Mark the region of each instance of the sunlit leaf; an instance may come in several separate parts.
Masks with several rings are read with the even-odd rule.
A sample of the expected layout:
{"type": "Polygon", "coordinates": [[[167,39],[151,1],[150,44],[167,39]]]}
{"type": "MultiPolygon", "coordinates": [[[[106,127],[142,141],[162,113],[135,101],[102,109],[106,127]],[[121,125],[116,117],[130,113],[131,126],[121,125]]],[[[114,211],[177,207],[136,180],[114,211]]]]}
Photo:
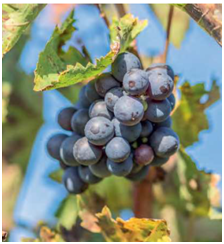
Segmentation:
{"type": "Polygon", "coordinates": [[[213,83],[210,91],[205,91],[205,83],[200,83],[190,87],[190,82],[185,82],[180,88],[181,94],[181,98],[180,103],[175,112],[172,116],[173,122],[173,127],[180,139],[181,144],[185,147],[189,146],[198,141],[198,136],[201,131],[209,128],[208,122],[207,118],[205,114],[205,109],[212,105],[214,103],[220,99],[220,93],[219,88],[215,80],[213,83]],[[201,100],[203,96],[207,96],[206,101],[202,102],[201,100]]]}
{"type": "Polygon", "coordinates": [[[3,4],[2,7],[2,39],[3,37],[2,44],[2,56],[6,53],[11,50],[11,49],[19,39],[24,32],[31,23],[37,16],[42,9],[44,8],[45,4],[3,4]]]}
{"type": "Polygon", "coordinates": [[[60,234],[46,226],[42,226],[40,230],[39,237],[35,239],[33,238],[22,238],[22,242],[64,242],[64,241],[60,234]]]}
{"type": "Polygon", "coordinates": [[[65,41],[68,40],[74,30],[73,25],[74,21],[72,12],[62,25],[62,27],[56,27],[54,32],[51,38],[47,44],[43,52],[41,52],[35,73],[34,88],[35,91],[40,91],[60,88],[72,85],[79,82],[91,80],[101,74],[114,60],[120,51],[124,51],[136,37],[145,27],[148,23],[145,21],[140,21],[129,14],[120,19],[120,21],[114,21],[111,27],[111,40],[110,52],[96,60],[95,64],[90,62],[85,61],[84,57],[74,48],[70,48],[66,54],[61,48],[65,41]]]}
{"type": "MultiPolygon", "coordinates": [[[[189,16],[185,13],[177,8],[175,8],[173,13],[171,25],[170,36],[170,42],[174,44],[177,48],[180,48],[182,42],[185,37],[187,31],[189,27],[189,16]]],[[[161,23],[164,29],[165,30],[166,30],[168,21],[168,18],[170,6],[169,4],[151,4],[152,9],[161,23]]]]}
{"type": "Polygon", "coordinates": [[[108,242],[162,242],[166,242],[171,241],[169,237],[170,233],[167,227],[167,224],[165,220],[148,219],[132,218],[126,221],[120,218],[113,219],[109,208],[105,206],[102,210],[102,212],[96,214],[96,218],[95,223],[100,227],[99,231],[100,231],[108,242]]]}
{"type": "Polygon", "coordinates": [[[117,41],[120,39],[121,46],[120,50],[121,52],[125,51],[138,35],[138,34],[142,32],[147,25],[148,24],[147,20],[138,20],[138,18],[133,18],[135,17],[131,14],[127,14],[119,20],[115,17],[113,19],[112,23],[110,27],[110,36],[112,43],[113,41],[117,41]]]}

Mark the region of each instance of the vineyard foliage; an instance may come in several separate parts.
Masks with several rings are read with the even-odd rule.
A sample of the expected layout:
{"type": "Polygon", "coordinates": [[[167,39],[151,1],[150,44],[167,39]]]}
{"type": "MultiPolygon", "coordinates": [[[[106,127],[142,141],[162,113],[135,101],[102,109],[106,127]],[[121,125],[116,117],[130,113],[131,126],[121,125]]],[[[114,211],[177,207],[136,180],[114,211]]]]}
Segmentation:
{"type": "MultiPolygon", "coordinates": [[[[120,217],[121,211],[125,209],[133,209],[133,185],[125,179],[112,176],[93,186],[84,194],[76,196],[69,195],[63,200],[55,213],[58,222],[53,228],[44,223],[37,227],[37,239],[23,237],[23,241],[48,241],[52,242],[69,241],[131,241],[162,242],[188,240],[191,230],[189,226],[193,220],[195,228],[194,235],[195,240],[203,240],[203,233],[208,227],[217,237],[205,237],[210,241],[220,237],[221,224],[220,207],[220,196],[217,187],[219,176],[207,171],[197,169],[196,163],[186,152],[188,147],[199,141],[199,133],[210,128],[205,110],[220,99],[220,90],[216,80],[213,81],[210,90],[206,89],[204,81],[191,86],[189,81],[180,82],[176,76],[176,89],[180,95],[175,109],[172,114],[174,131],[179,135],[181,146],[179,152],[172,156],[167,166],[162,169],[166,173],[164,181],[156,180],[153,184],[153,215],[158,219],[142,218],[132,218],[125,220],[120,217]],[[206,102],[202,103],[201,98],[207,96],[206,102]]],[[[150,23],[146,20],[140,20],[131,14],[127,14],[122,17],[115,16],[111,17],[109,27],[110,49],[106,55],[99,58],[92,62],[84,45],[81,51],[71,45],[65,51],[64,47],[76,31],[76,9],[72,9],[63,23],[56,26],[44,49],[40,52],[35,71],[32,75],[25,74],[17,64],[25,44],[29,37],[30,26],[39,13],[46,6],[38,4],[3,4],[3,41],[2,48],[4,57],[3,62],[3,174],[7,171],[9,184],[3,184],[3,209],[9,197],[6,193],[15,187],[10,173],[10,165],[6,162],[16,162],[14,166],[18,172],[18,182],[22,181],[27,167],[26,163],[37,131],[42,123],[41,115],[42,103],[42,91],[63,88],[59,90],[68,98],[75,102],[82,83],[90,81],[104,72],[113,62],[120,52],[136,50],[136,37],[144,31],[150,23]],[[11,71],[12,65],[16,68],[11,71]],[[11,153],[13,149],[16,153],[11,153]]],[[[178,9],[173,16],[173,26],[170,42],[179,48],[186,35],[190,20],[187,14],[178,9]],[[181,34],[176,37],[177,32],[181,34]]],[[[153,4],[151,8],[165,30],[167,24],[167,17],[169,10],[169,5],[153,4]]],[[[54,182],[61,183],[62,169],[52,172],[49,176],[54,182]]],[[[3,213],[3,219],[12,215],[12,206],[7,213],[3,213]]],[[[12,223],[9,221],[6,226],[10,228],[12,223]]],[[[109,13],[106,7],[104,13],[109,13]]]]}

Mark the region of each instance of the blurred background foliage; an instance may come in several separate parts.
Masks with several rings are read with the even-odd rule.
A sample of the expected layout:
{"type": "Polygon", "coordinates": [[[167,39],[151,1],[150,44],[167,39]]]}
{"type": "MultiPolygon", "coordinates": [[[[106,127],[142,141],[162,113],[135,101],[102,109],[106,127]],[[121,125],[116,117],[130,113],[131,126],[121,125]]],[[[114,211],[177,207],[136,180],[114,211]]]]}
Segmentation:
{"type": "MultiPolygon", "coordinates": [[[[194,161],[187,153],[187,147],[191,146],[200,139],[199,133],[203,130],[208,130],[211,125],[208,121],[205,110],[214,103],[220,99],[220,85],[221,77],[215,77],[208,87],[205,81],[194,84],[182,79],[179,73],[176,82],[178,103],[173,115],[173,127],[180,137],[181,143],[181,149],[176,155],[172,156],[168,164],[159,169],[153,169],[150,174],[152,189],[151,199],[146,199],[147,203],[151,202],[151,217],[165,219],[171,232],[171,241],[220,241],[222,237],[221,226],[221,218],[220,193],[217,185],[221,176],[202,169],[203,161],[198,168],[194,161]]],[[[4,56],[2,67],[3,72],[2,83],[3,151],[2,155],[3,193],[3,211],[2,221],[4,230],[9,231],[14,227],[13,210],[25,174],[33,143],[39,129],[43,123],[42,114],[42,93],[33,92],[33,83],[34,77],[32,72],[25,72],[21,64],[21,56],[27,43],[32,39],[32,23],[13,48],[4,56]]],[[[96,219],[95,213],[100,212],[105,204],[109,207],[114,218],[119,216],[125,220],[133,216],[133,197],[136,193],[136,187],[141,187],[141,183],[133,185],[127,180],[116,177],[110,177],[90,188],[82,197],[82,205],[79,198],[69,195],[63,200],[55,214],[58,219],[57,225],[51,230],[47,227],[48,223],[40,223],[33,231],[41,241],[59,241],[63,239],[67,241],[97,241],[110,240],[111,236],[99,234],[99,230],[95,223],[96,219]]],[[[191,25],[189,16],[180,10],[175,8],[170,35],[170,43],[179,50],[188,35],[192,34],[188,31],[191,25]]],[[[166,31],[167,23],[167,17],[170,6],[165,4],[154,4],[143,6],[154,16],[149,25],[153,26],[155,19],[166,31]]],[[[52,25],[59,24],[74,6],[76,10],[77,5],[52,4],[47,6],[51,19],[52,25]]],[[[131,10],[131,5],[121,5],[107,4],[100,7],[110,23],[114,16],[120,17],[131,10]]],[[[144,67],[160,60],[164,50],[158,52],[154,51],[148,52],[143,52],[139,50],[140,56],[144,67]]],[[[60,89],[61,93],[73,103],[77,100],[81,83],[70,87],[60,89]]],[[[83,46],[83,40],[76,36],[76,40],[72,39],[78,49],[87,52],[87,47],[83,46]]],[[[61,178],[60,169],[49,176],[54,180],[60,182],[61,178]]],[[[134,52],[136,51],[136,42],[129,49],[134,52]]],[[[105,228],[110,227],[111,216],[109,216],[110,221],[105,223],[105,228]]],[[[25,60],[22,65],[26,65],[29,60],[25,60]]],[[[28,238],[23,241],[34,240],[28,238]]],[[[99,5],[93,8],[99,9],[99,5]]],[[[222,162],[212,162],[218,164],[222,162]]],[[[165,30],[162,35],[165,36],[165,30]]],[[[150,38],[146,41],[150,42],[150,38]]]]}

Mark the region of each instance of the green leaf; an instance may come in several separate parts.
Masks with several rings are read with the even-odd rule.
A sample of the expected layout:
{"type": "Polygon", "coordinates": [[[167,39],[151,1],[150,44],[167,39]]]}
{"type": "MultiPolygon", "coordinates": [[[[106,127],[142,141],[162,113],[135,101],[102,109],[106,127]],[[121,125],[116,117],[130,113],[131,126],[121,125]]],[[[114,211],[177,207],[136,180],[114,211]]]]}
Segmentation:
{"type": "Polygon", "coordinates": [[[138,18],[134,18],[132,14],[127,14],[119,20],[115,17],[113,19],[112,23],[110,27],[110,37],[112,42],[118,41],[120,39],[121,46],[120,48],[120,52],[124,52],[130,45],[135,39],[142,30],[148,25],[148,21],[146,20],[138,20],[138,18]]]}
{"type": "Polygon", "coordinates": [[[178,154],[177,174],[178,180],[177,185],[179,189],[179,196],[182,202],[185,206],[185,209],[193,215],[198,216],[204,216],[209,217],[212,210],[213,206],[219,204],[220,200],[220,196],[217,187],[217,179],[216,175],[210,173],[206,173],[205,171],[197,169],[196,165],[185,151],[183,147],[181,147],[178,154]]]}
{"type": "Polygon", "coordinates": [[[170,164],[167,176],[166,181],[162,183],[157,185],[154,189],[154,193],[156,201],[156,204],[162,208],[165,206],[173,206],[176,211],[180,214],[182,214],[185,216],[197,216],[211,218],[215,207],[216,209],[220,208],[220,192],[217,185],[221,177],[215,174],[208,173],[203,170],[198,170],[195,163],[188,154],[184,150],[183,146],[181,146],[177,154],[172,159],[169,164],[170,164]],[[172,166],[172,162],[176,166],[174,167],[172,166]]]}
{"type": "MultiPolygon", "coordinates": [[[[182,42],[189,27],[189,16],[178,8],[175,8],[173,14],[171,25],[170,38],[170,42],[174,44],[175,47],[180,48],[182,42]]],[[[165,30],[166,30],[168,21],[169,10],[170,6],[169,4],[151,4],[152,9],[161,23],[164,29],[165,30]]]]}
{"type": "Polygon", "coordinates": [[[169,237],[170,233],[167,227],[167,224],[165,220],[148,219],[144,218],[140,219],[141,218],[132,218],[126,221],[118,217],[115,221],[112,217],[109,208],[105,206],[101,213],[96,214],[98,226],[101,228],[101,232],[105,238],[107,242],[169,242],[170,238],[169,237]]]}
{"type": "Polygon", "coordinates": [[[8,105],[10,97],[11,91],[12,93],[12,88],[11,84],[7,81],[3,81],[2,86],[2,123],[5,123],[6,122],[6,118],[8,113],[8,105]]]}
{"type": "Polygon", "coordinates": [[[59,170],[54,171],[51,173],[50,173],[49,177],[53,180],[59,183],[62,183],[62,178],[64,171],[61,169],[57,169],[59,170]]]}
{"type": "Polygon", "coordinates": [[[11,50],[11,49],[16,43],[27,28],[31,23],[37,16],[41,10],[45,7],[46,4],[3,4],[2,7],[2,39],[3,37],[2,44],[2,54],[4,57],[4,54],[11,50]]]}
{"type": "Polygon", "coordinates": [[[220,99],[220,93],[219,88],[216,82],[217,81],[213,81],[212,86],[210,91],[206,91],[205,88],[204,83],[199,83],[191,87],[189,82],[185,82],[180,88],[181,94],[181,99],[179,105],[176,110],[172,116],[173,122],[173,127],[175,131],[178,135],[180,139],[181,144],[185,147],[192,145],[194,142],[198,141],[198,133],[209,128],[208,122],[207,118],[205,114],[205,109],[220,99]],[[206,103],[201,103],[201,99],[204,95],[208,96],[206,103]]]}
{"type": "Polygon", "coordinates": [[[102,73],[114,60],[120,51],[124,51],[136,37],[145,27],[147,25],[147,21],[138,21],[138,19],[129,14],[125,16],[118,22],[113,22],[111,29],[111,50],[107,54],[107,55],[96,60],[95,64],[85,61],[85,58],[75,49],[71,47],[67,53],[62,51],[61,47],[69,37],[68,33],[72,33],[74,30],[73,26],[74,21],[72,12],[63,24],[62,28],[56,27],[56,28],[51,38],[47,44],[43,52],[41,52],[35,72],[34,87],[34,91],[41,91],[55,89],[72,85],[79,82],[87,81],[93,79],[102,73]],[[119,25],[119,31],[115,26],[119,25]],[[119,33],[120,38],[116,38],[119,33]]]}
{"type": "Polygon", "coordinates": [[[60,206],[55,215],[58,219],[57,225],[60,227],[61,226],[65,227],[67,230],[71,230],[72,226],[76,223],[76,221],[79,211],[79,206],[78,201],[76,196],[70,194],[61,202],[60,206]]]}
{"type": "Polygon", "coordinates": [[[132,182],[122,177],[111,176],[106,178],[102,181],[96,185],[91,185],[91,190],[98,194],[103,198],[107,199],[107,204],[113,211],[118,213],[121,210],[127,208],[132,208],[133,203],[132,198],[132,182]],[[119,199],[119,201],[114,201],[114,199],[119,199]]]}

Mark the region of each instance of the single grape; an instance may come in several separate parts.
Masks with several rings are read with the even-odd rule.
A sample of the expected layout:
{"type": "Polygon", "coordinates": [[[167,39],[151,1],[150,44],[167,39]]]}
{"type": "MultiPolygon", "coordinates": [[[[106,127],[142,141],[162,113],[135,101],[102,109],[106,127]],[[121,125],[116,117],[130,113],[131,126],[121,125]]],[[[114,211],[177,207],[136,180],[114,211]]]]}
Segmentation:
{"type": "Polygon", "coordinates": [[[106,146],[105,151],[108,158],[112,161],[117,162],[121,162],[127,159],[130,154],[131,150],[129,143],[124,139],[121,137],[114,137],[106,146]]]}
{"type": "Polygon", "coordinates": [[[84,130],[86,123],[89,121],[90,117],[89,119],[89,114],[88,109],[81,109],[77,111],[72,117],[71,122],[71,126],[74,132],[75,132],[80,135],[84,136],[84,130]]]}
{"type": "Polygon", "coordinates": [[[88,166],[81,166],[81,164],[78,168],[78,172],[81,179],[83,181],[86,183],[91,184],[95,184],[101,181],[103,179],[101,178],[100,178],[94,175],[90,170],[88,166]]]}
{"type": "Polygon", "coordinates": [[[132,126],[135,125],[139,123],[143,117],[144,113],[144,108],[140,100],[139,99],[128,96],[124,96],[120,98],[119,98],[114,107],[114,114],[117,119],[123,124],[128,126],[132,126]]]}
{"type": "Polygon", "coordinates": [[[64,134],[56,134],[51,137],[50,138],[47,143],[47,150],[50,156],[54,158],[59,160],[61,159],[60,156],[60,148],[63,142],[68,136],[64,134]]]}
{"type": "Polygon", "coordinates": [[[62,160],[66,165],[71,166],[78,166],[79,164],[74,157],[73,153],[73,149],[75,142],[81,138],[82,137],[76,134],[74,134],[71,136],[66,138],[62,143],[60,149],[60,156],[62,160]]]}
{"type": "Polygon", "coordinates": [[[139,69],[133,69],[125,74],[123,81],[123,86],[126,92],[127,92],[131,95],[135,96],[139,96],[144,94],[149,86],[149,81],[147,73],[143,70],[139,69]]]}
{"type": "Polygon", "coordinates": [[[156,156],[161,157],[167,158],[168,157],[175,153],[178,150],[179,146],[179,139],[177,135],[172,129],[165,127],[161,127],[154,131],[153,134],[150,136],[149,141],[150,145],[153,149],[156,156]]]}
{"type": "Polygon", "coordinates": [[[104,178],[110,176],[111,174],[112,173],[108,170],[106,162],[107,162],[107,158],[106,155],[102,155],[104,156],[95,164],[89,166],[89,168],[94,175],[100,178],[104,178]]]}
{"type": "Polygon", "coordinates": [[[147,137],[151,134],[153,130],[153,126],[151,122],[146,120],[147,121],[142,121],[141,123],[142,127],[142,131],[141,132],[140,137],[147,137]]]}
{"type": "Polygon", "coordinates": [[[111,74],[107,73],[106,73],[104,74],[103,74],[96,80],[95,85],[96,90],[98,94],[102,97],[104,97],[106,94],[111,88],[118,87],[120,86],[120,84],[111,74]]]}
{"type": "Polygon", "coordinates": [[[167,119],[170,114],[171,110],[171,107],[169,101],[166,99],[162,101],[154,101],[150,100],[148,103],[148,107],[144,115],[144,117],[148,120],[152,122],[157,123],[161,122],[167,119]]]}
{"type": "Polygon", "coordinates": [[[172,124],[172,120],[170,116],[168,118],[162,122],[158,123],[154,123],[154,128],[157,129],[161,127],[166,127],[171,128],[172,124]]]}
{"type": "Polygon", "coordinates": [[[168,75],[172,78],[173,81],[174,79],[174,72],[173,70],[169,65],[161,63],[155,63],[153,64],[149,67],[146,69],[146,73],[147,72],[154,70],[158,70],[158,69],[162,72],[163,72],[168,75]]]}
{"type": "Polygon", "coordinates": [[[139,137],[141,133],[142,129],[141,123],[139,123],[133,126],[128,126],[121,124],[115,117],[112,121],[114,125],[115,131],[115,135],[118,137],[122,137],[128,141],[128,142],[132,142],[136,141],[139,137]]]}
{"type": "Polygon", "coordinates": [[[80,90],[79,95],[79,99],[78,99],[82,108],[90,108],[88,107],[92,104],[90,102],[85,95],[86,86],[82,86],[82,88],[80,90]]]}
{"type": "Polygon", "coordinates": [[[135,151],[134,154],[134,160],[137,164],[142,165],[146,165],[151,163],[154,157],[154,153],[151,147],[145,144],[140,145],[135,151]]]}
{"type": "Polygon", "coordinates": [[[73,114],[78,110],[73,107],[68,107],[64,108],[59,112],[58,117],[58,123],[63,129],[68,130],[72,130],[71,125],[71,119],[73,115],[73,114]]]}
{"type": "Polygon", "coordinates": [[[159,69],[154,69],[152,70],[147,72],[149,82],[149,86],[148,93],[149,97],[154,100],[163,100],[168,97],[169,97],[172,92],[174,87],[174,83],[171,77],[159,69]]]}
{"type": "Polygon", "coordinates": [[[151,164],[149,165],[152,166],[159,167],[166,163],[169,159],[170,158],[162,158],[155,156],[151,164]]]}
{"type": "Polygon", "coordinates": [[[168,99],[171,105],[171,109],[172,111],[175,107],[176,101],[174,94],[173,93],[166,99],[168,99]]]}
{"type": "Polygon", "coordinates": [[[125,177],[128,179],[132,181],[141,181],[148,175],[149,169],[150,168],[149,165],[145,165],[147,166],[143,166],[137,173],[131,173],[127,176],[125,177]]]}
{"type": "Polygon", "coordinates": [[[102,146],[104,145],[113,138],[114,134],[114,127],[112,122],[106,118],[102,117],[94,117],[88,121],[85,127],[85,135],[88,140],[93,144],[98,146],[102,146]]]}
{"type": "Polygon", "coordinates": [[[89,117],[92,118],[97,117],[99,116],[104,117],[110,120],[111,120],[113,116],[112,112],[108,110],[107,106],[104,100],[98,100],[91,104],[91,105],[89,109],[89,117]]]}
{"type": "Polygon", "coordinates": [[[101,98],[99,94],[98,94],[96,90],[95,85],[96,80],[93,80],[89,82],[88,83],[86,86],[85,92],[85,96],[91,104],[92,103],[95,101],[100,99],[101,98]]]}
{"type": "Polygon", "coordinates": [[[113,112],[114,110],[115,103],[116,103],[119,98],[123,96],[123,89],[120,87],[116,87],[111,89],[106,93],[105,98],[105,102],[107,106],[108,109],[113,112]]]}
{"type": "Polygon", "coordinates": [[[69,193],[74,194],[80,194],[84,192],[88,187],[88,184],[82,181],[80,177],[79,176],[78,171],[78,167],[70,167],[66,169],[65,169],[62,181],[66,188],[69,193]]]}
{"type": "Polygon", "coordinates": [[[124,161],[119,163],[114,162],[109,159],[107,159],[107,165],[108,169],[113,175],[120,176],[124,176],[128,175],[131,171],[133,166],[133,159],[131,155],[124,161]]]}
{"type": "Polygon", "coordinates": [[[102,155],[102,149],[99,147],[97,147],[88,142],[88,139],[85,137],[83,137],[76,142],[73,149],[73,153],[76,160],[82,165],[87,165],[85,166],[91,165],[97,163],[100,159],[102,155]]]}
{"type": "Polygon", "coordinates": [[[124,79],[125,74],[133,69],[141,69],[142,67],[141,63],[137,56],[129,52],[124,52],[120,54],[119,54],[115,60],[112,64],[112,74],[118,81],[123,82],[123,77],[124,79]]]}

